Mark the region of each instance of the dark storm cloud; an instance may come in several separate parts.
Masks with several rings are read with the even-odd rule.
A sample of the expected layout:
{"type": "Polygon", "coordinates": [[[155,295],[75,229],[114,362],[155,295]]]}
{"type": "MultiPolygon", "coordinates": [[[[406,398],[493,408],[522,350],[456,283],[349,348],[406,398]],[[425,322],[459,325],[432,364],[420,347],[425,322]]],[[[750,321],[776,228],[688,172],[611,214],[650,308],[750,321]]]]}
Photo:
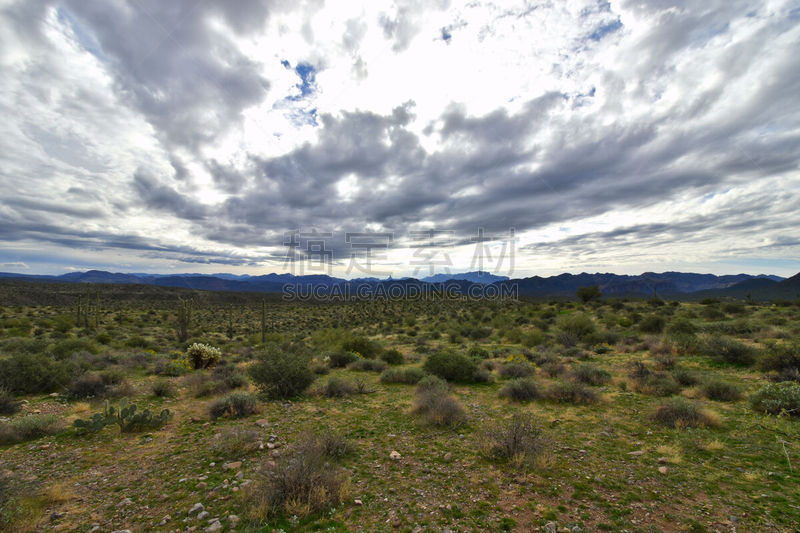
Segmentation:
{"type": "Polygon", "coordinates": [[[211,141],[237,123],[240,119],[242,110],[261,101],[269,87],[269,82],[260,73],[260,65],[242,54],[230,38],[210,24],[210,17],[220,17],[235,32],[245,34],[261,29],[269,15],[272,1],[246,0],[234,2],[166,2],[159,0],[140,0],[129,3],[79,0],[67,0],[61,6],[75,22],[76,35],[96,39],[102,52],[100,56],[114,74],[120,90],[146,117],[166,142],[193,148],[211,141]]]}

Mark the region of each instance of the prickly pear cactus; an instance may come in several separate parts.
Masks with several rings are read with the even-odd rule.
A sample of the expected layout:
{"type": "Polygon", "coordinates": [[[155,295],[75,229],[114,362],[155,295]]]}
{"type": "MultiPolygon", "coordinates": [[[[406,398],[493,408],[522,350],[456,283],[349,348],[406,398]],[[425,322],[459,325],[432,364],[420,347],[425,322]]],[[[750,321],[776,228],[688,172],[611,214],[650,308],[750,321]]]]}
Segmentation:
{"type": "Polygon", "coordinates": [[[109,401],[105,401],[103,413],[96,413],[87,420],[75,420],[73,425],[80,430],[95,432],[102,430],[105,426],[115,424],[119,426],[121,432],[125,433],[159,428],[167,422],[170,416],[170,411],[164,408],[158,416],[154,416],[148,409],[138,412],[136,404],[129,404],[127,399],[122,399],[118,410],[109,405],[109,401]]]}

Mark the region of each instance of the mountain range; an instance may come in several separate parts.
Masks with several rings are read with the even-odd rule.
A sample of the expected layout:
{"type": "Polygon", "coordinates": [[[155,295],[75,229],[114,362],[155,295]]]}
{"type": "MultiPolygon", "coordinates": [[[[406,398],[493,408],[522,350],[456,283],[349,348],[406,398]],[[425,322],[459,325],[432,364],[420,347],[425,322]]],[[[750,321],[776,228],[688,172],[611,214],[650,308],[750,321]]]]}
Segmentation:
{"type": "Polygon", "coordinates": [[[416,284],[423,288],[444,285],[464,294],[474,286],[495,286],[515,291],[518,295],[533,297],[574,297],[578,287],[598,285],[605,296],[616,297],[657,297],[690,299],[713,297],[751,298],[761,300],[800,298],[800,274],[787,279],[772,275],[721,275],[673,272],[655,273],[649,272],[638,275],[621,275],[609,273],[562,274],[548,277],[537,276],[515,279],[479,271],[454,274],[438,274],[417,280],[412,278],[390,279],[365,278],[350,280],[324,275],[267,274],[258,276],[226,274],[174,274],[114,273],[97,270],[91,270],[84,272],[73,272],[61,275],[31,275],[16,273],[0,273],[0,278],[34,281],[86,283],[140,284],[201,290],[249,292],[281,292],[288,285],[325,292],[335,290],[360,288],[369,291],[389,287],[416,284]]]}

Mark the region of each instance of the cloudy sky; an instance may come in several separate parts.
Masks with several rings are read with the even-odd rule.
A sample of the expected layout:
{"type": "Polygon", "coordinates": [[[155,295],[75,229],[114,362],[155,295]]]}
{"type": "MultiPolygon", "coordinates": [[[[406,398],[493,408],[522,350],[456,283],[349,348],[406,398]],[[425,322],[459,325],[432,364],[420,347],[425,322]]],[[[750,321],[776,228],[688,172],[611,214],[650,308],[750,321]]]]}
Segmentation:
{"type": "Polygon", "coordinates": [[[0,271],[56,273],[93,268],[127,272],[224,272],[256,274],[287,271],[287,249],[301,254],[317,240],[331,253],[334,275],[362,276],[364,243],[372,243],[373,270],[398,276],[435,271],[483,269],[516,276],[588,271],[631,273],[667,270],[795,274],[800,261],[800,1],[708,0],[461,2],[442,0],[379,1],[203,0],[0,0],[0,271]],[[348,232],[392,235],[349,236],[348,232]]]}

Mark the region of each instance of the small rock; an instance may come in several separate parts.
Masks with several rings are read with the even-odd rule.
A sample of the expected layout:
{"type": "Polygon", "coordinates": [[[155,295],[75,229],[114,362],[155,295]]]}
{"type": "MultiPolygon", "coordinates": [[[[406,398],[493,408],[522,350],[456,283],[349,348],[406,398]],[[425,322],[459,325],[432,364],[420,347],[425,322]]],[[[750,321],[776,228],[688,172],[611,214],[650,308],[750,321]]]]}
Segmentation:
{"type": "Polygon", "coordinates": [[[280,454],[279,450],[275,449],[277,450],[272,450],[271,456],[274,457],[279,457],[280,455],[280,454]]]}
{"type": "Polygon", "coordinates": [[[397,461],[401,459],[402,457],[400,453],[394,450],[392,450],[389,456],[390,458],[391,459],[397,461]]]}
{"type": "Polygon", "coordinates": [[[271,442],[268,442],[266,446],[269,450],[275,449],[275,443],[271,442]]]}
{"type": "Polygon", "coordinates": [[[580,527],[578,526],[573,526],[572,530],[571,528],[571,533],[581,533],[582,531],[580,527]]]}
{"type": "Polygon", "coordinates": [[[658,472],[662,474],[666,474],[668,472],[668,468],[665,466],[661,466],[658,468],[658,472]]]}
{"type": "Polygon", "coordinates": [[[243,477],[244,475],[242,470],[239,470],[235,476],[236,481],[237,480],[239,480],[243,479],[243,477]]]}
{"type": "Polygon", "coordinates": [[[171,521],[171,516],[166,514],[159,524],[159,526],[163,526],[164,525],[168,522],[171,521]]]}
{"type": "Polygon", "coordinates": [[[277,440],[278,436],[273,434],[269,436],[269,441],[271,442],[275,442],[277,440]]]}
{"type": "Polygon", "coordinates": [[[645,452],[644,450],[636,450],[638,451],[633,451],[628,453],[628,455],[633,456],[640,456],[646,453],[645,452]]]}
{"type": "Polygon", "coordinates": [[[58,392],[54,392],[49,395],[51,397],[58,397],[59,395],[59,393],[58,392]]]}
{"type": "Polygon", "coordinates": [[[268,420],[266,419],[256,420],[255,424],[260,427],[266,427],[270,425],[268,420]]]}
{"type": "Polygon", "coordinates": [[[240,461],[233,461],[235,462],[226,463],[223,465],[223,469],[226,470],[237,470],[242,466],[242,462],[240,461]]]}
{"type": "Polygon", "coordinates": [[[208,465],[211,467],[215,467],[216,465],[216,463],[214,462],[212,462],[208,465]]]}
{"type": "Polygon", "coordinates": [[[444,456],[444,460],[446,461],[450,461],[452,458],[452,454],[451,452],[447,452],[444,456]]]}
{"type": "Polygon", "coordinates": [[[228,519],[231,524],[231,527],[235,527],[236,525],[239,521],[240,520],[238,516],[236,515],[230,515],[229,514],[228,519]]]}
{"type": "Polygon", "coordinates": [[[100,526],[98,525],[94,525],[89,531],[89,533],[96,533],[100,530],[100,526]]]}
{"type": "Polygon", "coordinates": [[[209,517],[210,515],[211,514],[207,511],[204,510],[199,513],[198,512],[197,519],[199,520],[203,520],[209,517]]]}
{"type": "Polygon", "coordinates": [[[197,503],[192,506],[188,513],[190,515],[204,511],[204,505],[201,503],[197,503]]]}
{"type": "Polygon", "coordinates": [[[131,530],[127,529],[123,530],[117,530],[111,532],[113,533],[131,533],[131,530]]]}
{"type": "Polygon", "coordinates": [[[117,507],[124,507],[133,504],[133,501],[129,498],[125,498],[119,502],[116,506],[117,507]]]}
{"type": "Polygon", "coordinates": [[[64,514],[57,511],[54,511],[50,516],[50,521],[55,521],[63,517],[65,515],[64,514]]]}
{"type": "Polygon", "coordinates": [[[354,502],[355,505],[359,506],[363,505],[363,503],[361,499],[355,499],[354,502]]]}
{"type": "Polygon", "coordinates": [[[207,488],[208,484],[204,481],[201,482],[197,484],[197,486],[198,489],[203,489],[207,488]]]}
{"type": "Polygon", "coordinates": [[[37,414],[41,414],[41,410],[40,409],[36,409],[32,411],[34,412],[32,413],[37,414]]]}
{"type": "Polygon", "coordinates": [[[207,527],[203,530],[207,533],[213,533],[221,530],[223,527],[220,521],[217,518],[217,520],[213,522],[207,527]]]}
{"type": "Polygon", "coordinates": [[[661,457],[657,459],[658,464],[667,464],[668,462],[668,458],[664,457],[661,457]]]}
{"type": "Polygon", "coordinates": [[[557,533],[557,525],[553,522],[548,522],[545,526],[545,531],[548,533],[557,533]]]}

